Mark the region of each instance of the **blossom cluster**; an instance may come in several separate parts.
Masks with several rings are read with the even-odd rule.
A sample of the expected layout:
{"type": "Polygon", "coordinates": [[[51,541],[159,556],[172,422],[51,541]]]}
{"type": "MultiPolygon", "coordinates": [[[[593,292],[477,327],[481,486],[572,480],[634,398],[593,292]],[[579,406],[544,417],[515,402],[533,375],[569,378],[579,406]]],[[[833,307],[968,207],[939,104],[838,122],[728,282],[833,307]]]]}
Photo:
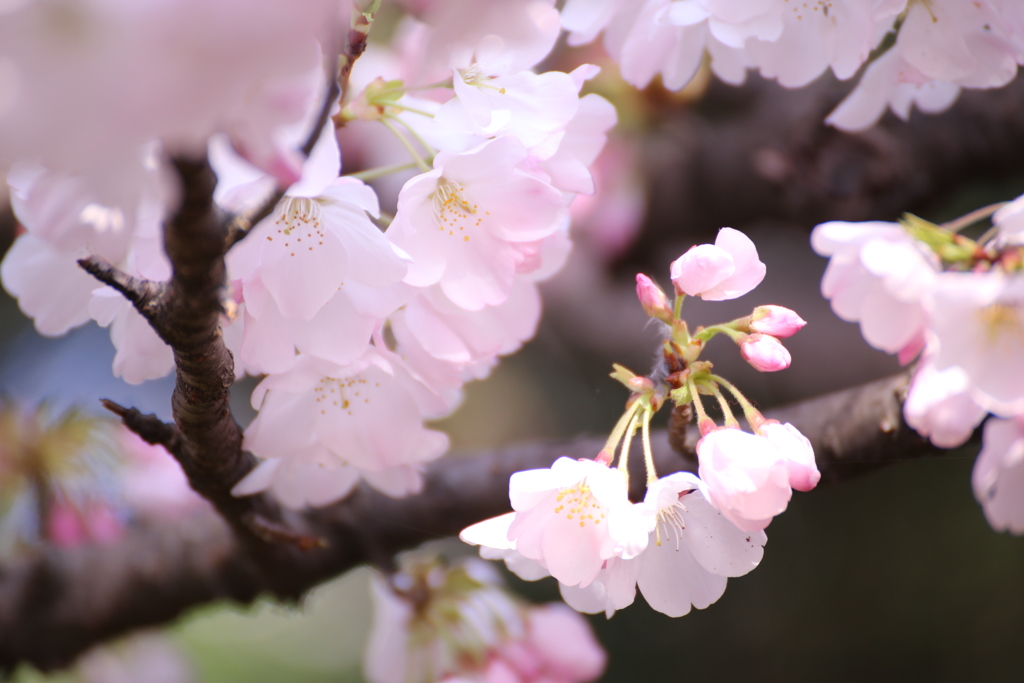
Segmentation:
{"type": "MultiPolygon", "coordinates": [[[[343,103],[322,102],[328,88],[322,62],[335,63],[347,2],[308,2],[302,17],[273,25],[274,12],[290,11],[295,4],[266,0],[262,20],[281,34],[264,42],[233,25],[218,32],[208,25],[182,44],[197,54],[220,55],[219,32],[252,44],[209,68],[208,80],[189,81],[188,107],[201,108],[206,89],[226,98],[245,88],[244,109],[217,110],[219,100],[206,102],[201,122],[168,105],[159,111],[186,130],[169,130],[139,112],[125,166],[103,175],[59,154],[14,154],[8,176],[12,206],[24,230],[0,266],[2,281],[43,334],[59,335],[91,318],[112,330],[114,373],[133,383],[166,375],[173,366],[173,353],[132,306],[111,287],[98,287],[76,262],[88,256],[102,258],[132,276],[159,282],[169,279],[172,268],[162,248],[161,229],[176,201],[167,161],[171,155],[207,152],[219,179],[214,198],[224,210],[245,214],[278,188],[285,189],[274,210],[227,253],[228,281],[224,295],[223,338],[235,360],[236,374],[267,375],[252,396],[259,415],[246,431],[245,446],[263,460],[234,490],[239,496],[270,489],[288,506],[324,505],[345,496],[361,480],[395,497],[419,491],[423,465],[446,452],[448,437],[423,425],[455,410],[464,382],[488,375],[500,356],[513,352],[533,334],[541,311],[537,282],[558,270],[568,251],[568,206],[578,194],[594,192],[590,169],[617,117],[609,101],[579,91],[598,70],[586,64],[571,72],[535,73],[535,66],[553,49],[561,28],[553,2],[490,3],[482,12],[452,14],[454,3],[437,3],[419,19],[405,18],[401,53],[372,43],[343,103]],[[341,139],[357,154],[365,151],[346,131],[369,126],[394,138],[399,149],[373,144],[374,167],[342,175],[341,139]],[[364,180],[401,177],[393,215],[382,213],[377,191],[364,180]],[[332,115],[305,160],[297,152],[325,106],[332,115]]],[[[159,10],[120,8],[132,21],[116,22],[103,3],[84,3],[81,11],[113,36],[102,48],[125,63],[138,38],[121,32],[173,31],[159,10]]],[[[204,4],[196,18],[234,22],[232,1],[204,4]]],[[[21,22],[38,21],[50,3],[39,0],[13,12],[21,22]]],[[[25,78],[46,81],[48,66],[24,57],[25,78]]],[[[44,106],[26,90],[11,110],[44,106]]],[[[185,57],[156,50],[151,59],[181,62],[185,57]]],[[[372,25],[372,13],[356,14],[360,26],[372,25]]],[[[114,78],[99,68],[92,79],[114,78]]]]}
{"type": "Polygon", "coordinates": [[[668,89],[680,89],[692,79],[707,54],[713,73],[727,83],[741,84],[750,68],[790,89],[805,86],[828,70],[841,81],[862,74],[854,91],[829,115],[827,122],[848,131],[871,127],[888,108],[905,120],[914,106],[927,113],[941,112],[954,102],[962,88],[995,88],[1008,84],[1024,59],[1024,7],[1015,0],[923,0],[757,0],[740,2],[736,0],[606,0],[568,0],[561,17],[572,45],[591,42],[603,31],[605,48],[620,66],[624,80],[643,88],[658,74],[668,89]]]}
{"type": "Polygon", "coordinates": [[[984,427],[984,446],[974,468],[974,490],[993,528],[1024,534],[1024,459],[1024,363],[1020,352],[1024,345],[1024,281],[1021,237],[1024,232],[1024,196],[1012,202],[989,207],[943,227],[909,215],[899,223],[874,222],[860,223],[828,222],[815,227],[811,244],[818,253],[831,258],[820,287],[839,317],[858,324],[865,339],[871,346],[898,356],[903,364],[918,359],[903,409],[907,423],[938,447],[951,448],[964,444],[988,413],[995,415],[984,427]],[[992,227],[977,239],[970,239],[959,231],[992,214],[992,227]]]}
{"type": "Polygon", "coordinates": [[[637,275],[637,294],[647,314],[663,327],[662,357],[649,376],[638,376],[618,365],[612,376],[632,391],[626,410],[595,460],[560,458],[549,468],[518,472],[510,478],[509,495],[513,512],[465,528],[460,536],[464,542],[481,546],[481,557],[504,560],[509,568],[527,581],[554,576],[567,603],[580,611],[612,613],[633,603],[638,588],[652,608],[674,617],[709,606],[724,593],[727,578],[745,575],[759,564],[767,538],[763,529],[788,506],[793,488],[810,491],[820,479],[810,442],[792,425],[766,419],[728,380],[714,373],[711,362],[699,359],[706,343],[720,333],[731,338],[751,365],[766,373],[787,368],[791,358],[779,339],[792,335],[806,324],[794,311],[778,306],[760,306],[748,317],[690,332],[680,313],[686,295],[716,301],[737,298],[756,288],[766,274],[752,241],[737,230],[721,229],[715,244],[696,245],[672,264],[671,275],[676,295],[674,304],[650,277],[637,275]],[[667,401],[679,408],[695,408],[702,437],[696,447],[699,477],[685,471],[660,478],[656,474],[650,434],[651,416],[667,401]],[[643,502],[629,502],[629,443],[637,429],[641,431],[648,487],[643,502]],[[719,427],[706,413],[700,395],[715,396],[726,423],[719,427]],[[723,386],[741,406],[753,432],[742,431],[723,392],[723,386]],[[621,442],[618,467],[610,467],[621,442]]]}
{"type": "Polygon", "coordinates": [[[561,604],[528,605],[504,591],[497,573],[487,564],[471,558],[448,567],[434,560],[409,561],[401,572],[372,579],[374,619],[364,659],[364,672],[369,683],[583,683],[596,679],[604,669],[606,657],[583,618],[561,604]]]}

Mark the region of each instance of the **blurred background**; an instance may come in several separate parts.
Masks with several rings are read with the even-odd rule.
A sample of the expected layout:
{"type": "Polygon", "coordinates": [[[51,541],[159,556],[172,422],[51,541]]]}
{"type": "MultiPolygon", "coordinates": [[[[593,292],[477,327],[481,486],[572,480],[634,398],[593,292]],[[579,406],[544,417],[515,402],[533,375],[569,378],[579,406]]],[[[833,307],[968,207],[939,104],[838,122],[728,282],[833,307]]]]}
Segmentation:
{"type": "MultiPolygon", "coordinates": [[[[616,83],[612,64],[592,86],[618,106],[622,125],[598,164],[598,197],[575,208],[575,250],[563,271],[545,285],[545,316],[534,342],[502,363],[488,380],[469,385],[463,408],[439,426],[450,433],[455,452],[469,452],[509,443],[606,433],[620,413],[625,395],[607,375],[614,361],[644,372],[656,341],[632,290],[636,271],[668,285],[668,264],[693,244],[711,241],[723,225],[743,230],[753,239],[768,270],[763,286],[739,300],[717,304],[687,301],[690,326],[731,320],[766,302],[794,308],[809,324],[787,344],[795,361],[787,372],[765,376],[750,369],[726,340],[708,354],[719,370],[764,408],[863,383],[899,370],[895,360],[866,346],[856,326],[836,319],[818,290],[826,261],[811,252],[807,235],[824,220],[894,220],[905,210],[939,222],[1024,192],[1024,175],[1018,151],[1024,147],[1024,85],[964,95],[951,112],[931,118],[914,113],[909,125],[890,116],[869,132],[850,136],[824,127],[821,121],[848,86],[825,80],[794,93],[755,78],[739,89],[702,79],[678,95],[653,86],[641,94],[616,83]]],[[[723,598],[709,609],[671,620],[638,602],[610,619],[590,619],[610,658],[604,681],[757,680],[1020,680],[1024,672],[1024,540],[991,531],[971,493],[970,476],[975,452],[966,448],[936,459],[893,464],[863,477],[795,496],[787,512],[770,524],[763,565],[745,577],[731,580],[723,598]]],[[[219,604],[193,611],[147,650],[146,681],[185,666],[197,680],[230,683],[360,681],[359,665],[370,619],[367,569],[359,569],[316,589],[297,607],[266,602],[247,608],[219,604]]],[[[0,300],[0,392],[23,405],[100,412],[100,396],[168,418],[171,379],[131,387],[110,376],[113,351],[106,332],[90,325],[59,339],[41,339],[5,294],[0,300]]],[[[552,579],[530,584],[508,577],[514,588],[535,602],[558,599],[552,579]]],[[[25,668],[14,681],[106,680],[97,667],[45,678],[25,668]]],[[[236,416],[247,423],[252,380],[235,385],[236,416]]],[[[599,57],[564,50],[547,68],[599,57]]],[[[439,541],[433,549],[454,555],[471,552],[456,541],[439,541]]],[[[14,237],[10,225],[0,237],[0,250],[14,237]]]]}

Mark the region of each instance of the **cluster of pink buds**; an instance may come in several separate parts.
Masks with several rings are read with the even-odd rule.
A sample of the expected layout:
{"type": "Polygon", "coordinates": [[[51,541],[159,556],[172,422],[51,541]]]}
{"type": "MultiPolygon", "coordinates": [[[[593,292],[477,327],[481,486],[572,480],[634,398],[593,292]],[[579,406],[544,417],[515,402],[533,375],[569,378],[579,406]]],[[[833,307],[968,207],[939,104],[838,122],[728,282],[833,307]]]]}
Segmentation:
{"type": "Polygon", "coordinates": [[[558,459],[552,467],[515,473],[509,482],[512,513],[484,521],[463,530],[461,539],[480,547],[483,558],[504,560],[510,569],[528,581],[554,575],[568,604],[581,611],[611,613],[632,603],[638,588],[653,608],[672,617],[711,605],[723,594],[727,578],[744,575],[759,564],[766,539],[763,529],[787,506],[793,488],[810,491],[820,479],[810,442],[793,426],[766,419],[732,383],[713,372],[713,363],[700,359],[707,342],[720,333],[732,338],[750,364],[762,371],[782,370],[791,360],[778,338],[790,337],[806,323],[794,312],[779,306],[761,306],[744,318],[691,331],[680,315],[686,295],[721,301],[742,296],[758,285],[766,273],[752,242],[739,231],[723,228],[714,244],[697,245],[672,264],[674,302],[646,275],[637,275],[637,294],[648,316],[662,323],[664,338],[656,367],[645,377],[616,364],[612,376],[631,392],[626,408],[595,460],[558,459]],[[699,476],[684,472],[657,477],[649,428],[653,415],[669,401],[677,408],[695,408],[702,437],[698,444],[699,476]],[[628,499],[629,445],[640,432],[647,474],[647,493],[643,502],[633,503],[628,499]],[[701,396],[715,397],[726,424],[718,426],[707,415],[701,396]],[[725,392],[741,407],[752,432],[741,431],[725,392]]]}

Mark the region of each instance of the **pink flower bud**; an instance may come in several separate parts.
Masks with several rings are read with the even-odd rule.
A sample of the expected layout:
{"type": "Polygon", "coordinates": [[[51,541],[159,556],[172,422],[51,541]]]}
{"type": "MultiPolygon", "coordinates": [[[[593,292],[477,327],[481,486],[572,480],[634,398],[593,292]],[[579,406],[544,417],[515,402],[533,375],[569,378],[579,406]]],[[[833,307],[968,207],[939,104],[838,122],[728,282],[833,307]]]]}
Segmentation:
{"type": "Polygon", "coordinates": [[[672,318],[672,310],[665,293],[654,281],[644,274],[637,274],[636,279],[637,296],[648,316],[658,319],[667,324],[671,324],[672,318]]]}
{"type": "Polygon", "coordinates": [[[789,479],[789,483],[792,488],[799,491],[811,491],[820,480],[821,476],[816,464],[813,449],[808,439],[790,423],[782,424],[774,420],[765,423],[759,433],[771,442],[784,456],[789,479]]]}
{"type": "Polygon", "coordinates": [[[771,305],[764,305],[754,309],[749,327],[751,331],[771,335],[779,339],[790,337],[807,324],[795,311],[781,306],[771,305]]]}
{"type": "Polygon", "coordinates": [[[740,355],[757,370],[763,372],[774,372],[788,368],[791,363],[791,355],[778,339],[772,336],[754,332],[740,343],[740,355]]]}
{"type": "Polygon", "coordinates": [[[705,434],[696,446],[699,462],[699,476],[706,484],[712,505],[741,530],[751,532],[764,529],[774,517],[785,510],[791,497],[786,460],[782,452],[767,438],[732,428],[720,428],[705,434]]]}
{"type": "Polygon", "coordinates": [[[706,244],[693,247],[671,264],[671,277],[677,293],[698,296],[705,300],[716,301],[735,299],[749,292],[761,282],[765,274],[765,266],[758,258],[755,246],[745,234],[731,228],[722,228],[719,232],[714,245],[706,244]]]}

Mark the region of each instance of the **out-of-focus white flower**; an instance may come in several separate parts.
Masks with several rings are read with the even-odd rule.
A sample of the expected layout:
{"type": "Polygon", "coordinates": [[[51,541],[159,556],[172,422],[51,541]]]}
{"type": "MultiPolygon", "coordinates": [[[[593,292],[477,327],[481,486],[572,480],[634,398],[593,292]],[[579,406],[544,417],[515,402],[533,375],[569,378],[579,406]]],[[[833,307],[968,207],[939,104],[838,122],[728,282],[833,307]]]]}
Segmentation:
{"type": "Polygon", "coordinates": [[[583,683],[597,678],[603,671],[606,657],[583,618],[561,604],[527,606],[504,591],[494,570],[478,560],[469,560],[448,568],[428,561],[409,563],[386,582],[376,577],[371,580],[375,610],[374,621],[364,658],[364,672],[371,683],[431,683],[435,681],[498,683],[583,683]]]}
{"type": "Polygon", "coordinates": [[[1008,531],[1016,535],[1024,535],[1024,418],[1017,416],[1008,419],[992,418],[984,425],[983,446],[974,466],[972,481],[975,497],[982,506],[989,524],[997,531],[1008,531]]]}
{"type": "Polygon", "coordinates": [[[850,223],[835,221],[818,225],[811,234],[811,245],[819,255],[831,257],[821,283],[822,294],[829,299],[833,310],[843,320],[860,323],[861,333],[869,344],[888,353],[895,353],[916,342],[921,336],[926,325],[925,299],[935,285],[939,268],[937,257],[915,241],[902,227],[894,223],[876,222],[850,223]]]}
{"type": "Polygon", "coordinates": [[[961,367],[966,374],[978,405],[1003,417],[1024,413],[1024,359],[1021,354],[1024,343],[1024,277],[992,273],[942,273],[932,294],[930,312],[931,328],[937,341],[938,349],[934,358],[935,367],[941,371],[955,365],[961,367]]]}
{"type": "Polygon", "coordinates": [[[934,354],[927,354],[921,360],[916,370],[905,400],[903,410],[907,424],[940,448],[954,448],[963,444],[968,440],[987,413],[971,396],[971,385],[968,376],[961,367],[955,365],[939,371],[934,365],[934,354]]]}

